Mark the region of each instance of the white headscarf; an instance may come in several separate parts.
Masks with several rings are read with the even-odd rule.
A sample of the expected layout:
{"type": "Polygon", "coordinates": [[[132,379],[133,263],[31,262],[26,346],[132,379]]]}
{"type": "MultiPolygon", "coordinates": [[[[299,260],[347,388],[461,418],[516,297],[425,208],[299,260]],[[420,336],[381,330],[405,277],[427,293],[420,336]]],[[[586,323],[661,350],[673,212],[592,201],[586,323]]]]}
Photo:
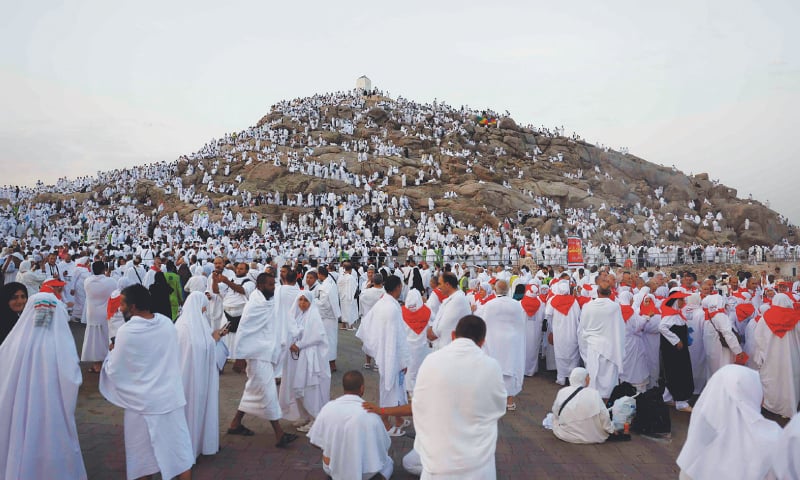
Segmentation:
{"type": "Polygon", "coordinates": [[[569,378],[570,382],[570,386],[582,386],[586,388],[587,384],[586,380],[589,375],[588,370],[582,367],[575,367],[571,372],[569,378]]]}
{"type": "Polygon", "coordinates": [[[422,300],[422,297],[419,291],[415,289],[411,289],[406,295],[404,304],[407,309],[413,312],[421,308],[424,304],[422,300]]]}
{"type": "Polygon", "coordinates": [[[188,295],[184,304],[182,307],[181,314],[175,322],[175,327],[180,330],[184,328],[188,330],[193,345],[205,345],[211,337],[212,331],[204,310],[208,308],[209,302],[204,292],[193,292],[188,295]]]}
{"type": "Polygon", "coordinates": [[[781,293],[774,295],[771,304],[778,307],[789,308],[794,308],[794,303],[788,295],[781,293]]]}
{"type": "Polygon", "coordinates": [[[296,339],[301,337],[305,328],[306,322],[310,315],[320,316],[318,309],[314,302],[313,292],[307,290],[301,290],[293,302],[289,312],[288,333],[290,340],[296,339]],[[300,309],[299,304],[300,297],[305,297],[311,305],[309,307],[305,312],[300,309]]]}
{"type": "Polygon", "coordinates": [[[74,340],[68,324],[69,316],[65,305],[51,293],[38,293],[31,296],[15,326],[0,347],[0,363],[4,369],[4,374],[0,376],[0,478],[87,478],[81,453],[74,415],[76,407],[79,386],[82,382],[78,356],[74,340]]]}
{"type": "Polygon", "coordinates": [[[569,282],[565,280],[562,280],[557,282],[553,285],[551,289],[554,295],[568,295],[570,292],[569,282]]]}
{"type": "Polygon", "coordinates": [[[781,429],[777,424],[764,418],[761,414],[761,405],[763,398],[763,390],[758,372],[746,367],[732,364],[720,368],[709,380],[692,412],[686,441],[677,460],[678,467],[694,480],[725,478],[764,478],[770,467],[770,455],[780,437],[781,429]],[[721,463],[709,459],[727,459],[721,463]]]}

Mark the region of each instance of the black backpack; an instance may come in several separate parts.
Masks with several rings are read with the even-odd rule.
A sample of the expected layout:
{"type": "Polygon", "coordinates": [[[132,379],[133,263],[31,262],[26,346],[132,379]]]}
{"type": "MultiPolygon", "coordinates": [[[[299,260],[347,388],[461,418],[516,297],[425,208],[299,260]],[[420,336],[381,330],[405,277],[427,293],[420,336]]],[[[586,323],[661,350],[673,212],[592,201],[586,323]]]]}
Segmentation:
{"type": "Polygon", "coordinates": [[[631,426],[632,431],[641,434],[665,434],[671,432],[671,421],[669,411],[669,407],[663,402],[663,387],[655,387],[640,394],[636,399],[636,414],[631,426]]]}

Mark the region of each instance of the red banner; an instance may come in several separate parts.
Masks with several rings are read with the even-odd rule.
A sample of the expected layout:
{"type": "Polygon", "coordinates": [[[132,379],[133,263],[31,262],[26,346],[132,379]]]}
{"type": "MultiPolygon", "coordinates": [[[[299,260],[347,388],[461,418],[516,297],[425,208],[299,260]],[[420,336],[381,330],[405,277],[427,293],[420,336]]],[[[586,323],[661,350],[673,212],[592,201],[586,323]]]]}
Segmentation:
{"type": "Polygon", "coordinates": [[[578,237],[568,237],[567,242],[567,261],[568,267],[581,267],[584,265],[584,261],[582,253],[582,240],[578,237]]]}

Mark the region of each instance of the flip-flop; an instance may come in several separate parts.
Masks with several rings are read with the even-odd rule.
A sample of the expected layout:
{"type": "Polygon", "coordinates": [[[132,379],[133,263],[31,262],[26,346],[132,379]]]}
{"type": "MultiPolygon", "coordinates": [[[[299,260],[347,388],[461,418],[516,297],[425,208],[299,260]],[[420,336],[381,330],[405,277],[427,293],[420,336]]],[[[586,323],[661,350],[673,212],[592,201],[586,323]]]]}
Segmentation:
{"type": "Polygon", "coordinates": [[[405,431],[401,428],[403,427],[394,426],[387,432],[390,437],[400,437],[405,435],[405,431]]]}
{"type": "Polygon", "coordinates": [[[507,404],[507,410],[510,411],[515,411],[517,408],[516,404],[514,403],[510,404],[507,404]]]}
{"type": "Polygon", "coordinates": [[[294,441],[298,438],[298,436],[293,434],[288,433],[284,433],[278,443],[276,443],[275,447],[278,448],[284,448],[288,446],[288,444],[294,441]]]}
{"type": "Polygon", "coordinates": [[[239,425],[239,426],[234,429],[229,429],[228,428],[227,433],[231,435],[252,436],[254,435],[254,432],[246,427],[242,424],[239,425]]]}

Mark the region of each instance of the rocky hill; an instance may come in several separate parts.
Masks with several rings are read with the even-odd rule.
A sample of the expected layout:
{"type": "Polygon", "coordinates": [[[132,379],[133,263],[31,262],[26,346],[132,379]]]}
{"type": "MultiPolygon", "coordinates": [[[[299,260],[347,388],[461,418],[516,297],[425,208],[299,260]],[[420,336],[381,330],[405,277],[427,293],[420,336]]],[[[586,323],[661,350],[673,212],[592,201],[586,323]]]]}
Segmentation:
{"type": "MultiPolygon", "coordinates": [[[[216,165],[220,167],[212,178],[216,185],[230,183],[240,174],[239,191],[261,192],[363,194],[365,187],[338,180],[289,171],[287,158],[320,164],[344,164],[349,173],[369,177],[377,173],[373,186],[382,183],[387,171],[395,166],[397,170],[380,189],[392,196],[407,195],[413,208],[412,220],[419,221],[419,212],[428,210],[428,198],[434,198],[437,211],[445,211],[464,224],[497,226],[508,221],[528,234],[535,229],[541,234],[586,233],[596,244],[617,240],[623,243],[658,242],[736,243],[740,248],[756,244],[774,244],[786,239],[796,244],[794,231],[785,219],[756,200],[738,199],[736,190],[711,181],[706,173],[690,176],[671,168],[656,165],[632,155],[602,148],[541,129],[520,126],[509,116],[387,98],[377,95],[363,98],[354,94],[331,94],[279,103],[254,126],[210,143],[212,150],[182,157],[176,167],[185,188],[193,184],[199,193],[207,190],[201,179],[216,165]],[[560,204],[560,211],[536,209],[541,201],[560,204]],[[381,155],[378,145],[391,146],[393,153],[381,155]],[[366,145],[367,154],[355,152],[358,144],[366,145]],[[285,132],[280,143],[269,133],[285,132]],[[414,185],[420,170],[425,172],[420,185],[414,185]],[[456,192],[457,198],[443,198],[444,192],[456,192]],[[402,186],[401,174],[406,174],[407,187],[402,186]],[[222,171],[225,164],[230,165],[228,176],[222,171]],[[279,167],[271,158],[281,158],[279,167]]],[[[198,207],[180,202],[145,180],[137,186],[138,195],[147,196],[188,220],[198,207]]],[[[285,212],[292,218],[309,208],[262,205],[238,207],[245,215],[253,211],[275,221],[285,212]]],[[[215,203],[236,198],[215,192],[208,195],[215,203]]],[[[399,234],[414,235],[414,223],[410,229],[400,229],[399,234]]]]}

